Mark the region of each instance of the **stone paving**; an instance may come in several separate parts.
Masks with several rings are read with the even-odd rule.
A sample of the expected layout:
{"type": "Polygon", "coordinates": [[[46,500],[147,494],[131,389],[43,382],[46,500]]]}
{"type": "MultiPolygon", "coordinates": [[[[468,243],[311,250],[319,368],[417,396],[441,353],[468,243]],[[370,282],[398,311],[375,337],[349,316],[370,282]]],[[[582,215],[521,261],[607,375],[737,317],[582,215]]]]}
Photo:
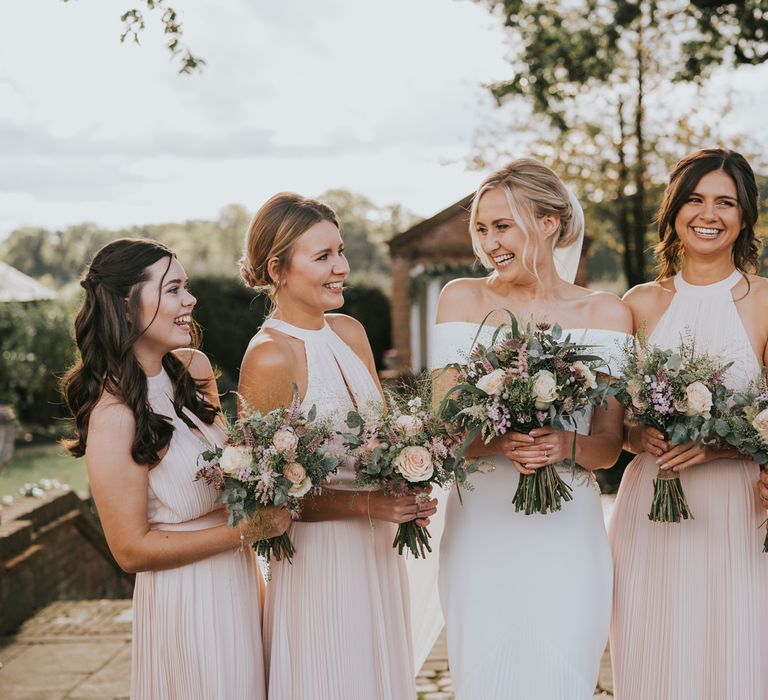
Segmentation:
{"type": "MultiPolygon", "coordinates": [[[[128,600],[97,600],[93,601],[62,601],[51,604],[25,623],[16,636],[0,640],[0,697],[4,700],[122,700],[128,698],[130,665],[131,605],[128,600]]],[[[418,700],[450,700],[454,698],[448,667],[446,641],[443,633],[417,677],[418,700]]],[[[605,700],[613,697],[609,659],[607,651],[602,660],[599,683],[594,698],[605,700]]]]}

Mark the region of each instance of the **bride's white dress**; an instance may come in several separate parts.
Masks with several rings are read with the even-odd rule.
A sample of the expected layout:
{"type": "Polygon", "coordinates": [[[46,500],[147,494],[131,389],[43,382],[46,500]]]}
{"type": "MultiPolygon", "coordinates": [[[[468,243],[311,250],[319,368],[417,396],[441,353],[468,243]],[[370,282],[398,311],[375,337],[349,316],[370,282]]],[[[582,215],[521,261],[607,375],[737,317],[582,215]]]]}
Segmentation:
{"type": "MultiPolygon", "coordinates": [[[[490,469],[472,476],[473,491],[463,493],[463,506],[454,490],[449,497],[440,551],[439,591],[447,629],[449,662],[457,700],[592,700],[601,660],[608,638],[612,593],[612,563],[597,485],[591,472],[564,467],[560,475],[573,487],[573,499],[555,513],[527,515],[515,511],[512,501],[520,475],[505,456],[482,458],[490,469]]],[[[480,326],[474,323],[450,322],[436,325],[431,365],[434,370],[453,362],[464,362],[480,326]]],[[[574,341],[594,345],[593,352],[610,362],[615,375],[618,346],[630,336],[610,330],[566,330],[574,341]]],[[[477,341],[488,343],[494,328],[483,327],[477,341]]],[[[588,433],[591,417],[586,414],[579,422],[579,433],[588,433]]]]}

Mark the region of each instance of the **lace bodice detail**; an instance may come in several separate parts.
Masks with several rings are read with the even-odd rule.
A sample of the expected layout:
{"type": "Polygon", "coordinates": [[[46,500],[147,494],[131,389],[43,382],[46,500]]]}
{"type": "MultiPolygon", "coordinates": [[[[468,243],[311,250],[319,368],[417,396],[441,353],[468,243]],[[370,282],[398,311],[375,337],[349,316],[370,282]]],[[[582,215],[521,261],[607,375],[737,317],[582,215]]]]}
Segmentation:
{"type": "MultiPolygon", "coordinates": [[[[308,412],[314,404],[319,418],[329,418],[338,430],[346,429],[345,420],[348,411],[355,409],[364,413],[380,405],[382,400],[379,390],[368,369],[360,358],[333,330],[326,321],[320,330],[304,329],[276,319],[267,319],[262,327],[271,328],[302,341],[304,345],[307,365],[307,389],[301,405],[303,411],[308,412]]],[[[349,483],[355,479],[353,470],[345,466],[341,466],[331,481],[349,483]]]]}
{"type": "MultiPolygon", "coordinates": [[[[430,368],[439,369],[451,363],[465,363],[474,342],[485,344],[490,343],[495,327],[487,326],[480,328],[480,324],[456,321],[436,324],[430,360],[430,368]]],[[[592,346],[590,352],[604,359],[614,376],[618,375],[621,363],[622,349],[631,336],[626,333],[608,330],[580,329],[563,329],[564,336],[570,335],[573,342],[592,346]]],[[[589,434],[592,414],[591,408],[575,416],[578,432],[582,434],[589,434]]]]}
{"type": "Polygon", "coordinates": [[[649,343],[665,348],[678,347],[684,334],[689,332],[693,337],[698,351],[707,353],[713,357],[734,364],[726,371],[724,382],[729,388],[742,389],[759,376],[760,366],[732,296],[732,288],[742,279],[742,273],[737,269],[724,280],[708,285],[694,285],[685,281],[681,270],[674,278],[675,294],[669,306],[659,320],[649,337],[649,343]]]}
{"type": "Polygon", "coordinates": [[[151,525],[180,523],[199,518],[222,507],[215,502],[218,494],[215,488],[201,480],[195,482],[195,475],[199,468],[199,456],[211,445],[222,445],[226,437],[222,428],[218,424],[206,425],[189,410],[184,409],[184,415],[199,429],[204,441],[176,414],[173,404],[174,387],[164,368],[158,375],[148,378],[148,401],[154,412],[167,418],[173,424],[174,432],[167,451],[159,463],[148,472],[148,519],[151,525]]]}

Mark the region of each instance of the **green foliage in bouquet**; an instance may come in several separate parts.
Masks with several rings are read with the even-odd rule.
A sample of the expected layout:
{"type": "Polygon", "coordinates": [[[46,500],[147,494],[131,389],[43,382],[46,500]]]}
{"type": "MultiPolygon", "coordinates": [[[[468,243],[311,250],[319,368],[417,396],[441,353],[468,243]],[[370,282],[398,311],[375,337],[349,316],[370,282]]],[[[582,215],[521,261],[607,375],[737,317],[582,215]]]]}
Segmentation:
{"type": "MultiPolygon", "coordinates": [[[[345,444],[352,449],[358,485],[379,488],[389,495],[398,496],[416,493],[418,498],[428,498],[427,492],[434,486],[442,488],[455,483],[457,488],[470,487],[466,476],[476,469],[474,464],[467,464],[461,453],[461,439],[452,433],[444,420],[428,408],[431,404],[428,396],[414,395],[399,397],[388,393],[388,406],[375,406],[364,412],[350,411],[345,422],[351,431],[343,434],[345,444]]],[[[417,524],[414,520],[399,525],[393,544],[401,555],[406,546],[417,559],[432,551],[429,541],[430,535],[426,528],[417,524]]]]}
{"type": "MultiPolygon", "coordinates": [[[[723,383],[724,373],[732,363],[722,364],[705,354],[698,353],[692,338],[682,336],[680,347],[673,349],[664,349],[650,345],[645,335],[639,335],[636,341],[629,341],[625,347],[621,376],[615,385],[616,397],[625,406],[629,420],[658,429],[673,446],[695,442],[701,445],[717,445],[728,435],[730,428],[727,418],[731,393],[723,383]]],[[[654,486],[654,495],[648,519],[659,522],[677,522],[693,517],[688,504],[678,474],[669,470],[659,470],[654,486]]]]}
{"type": "MultiPolygon", "coordinates": [[[[564,337],[560,325],[538,324],[535,328],[528,324],[523,330],[512,312],[508,312],[510,321],[496,328],[488,345],[477,342],[484,320],[474,340],[466,363],[454,363],[447,367],[458,372],[458,383],[448,391],[441,403],[439,413],[459,431],[465,433],[464,450],[479,436],[487,443],[495,437],[511,431],[525,433],[535,428],[546,426],[575,433],[569,467],[576,469],[576,416],[591,406],[601,406],[613,392],[610,380],[610,369],[604,359],[589,351],[593,346],[572,342],[570,334],[564,337]]],[[[560,476],[555,465],[547,465],[531,475],[521,475],[514,499],[515,509],[529,515],[536,513],[544,514],[560,510],[563,502],[572,500],[572,489],[560,476]]]]}
{"type": "MultiPolygon", "coordinates": [[[[763,468],[768,462],[768,378],[764,367],[759,379],[745,391],[733,393],[733,407],[727,419],[730,429],[725,439],[729,444],[740,452],[750,457],[763,468]]],[[[764,543],[763,551],[768,553],[768,531],[764,543]]]]}
{"type": "MultiPolygon", "coordinates": [[[[216,485],[220,492],[217,500],[228,507],[230,526],[239,526],[242,520],[252,529],[258,529],[266,523],[264,508],[285,506],[300,514],[302,497],[321,486],[338,467],[343,447],[327,421],[317,420],[314,405],[305,417],[301,411],[298,392],[295,386],[291,406],[278,408],[265,414],[245,411],[229,430],[225,447],[207,450],[200,456],[206,464],[198,473],[198,477],[216,485]]],[[[260,556],[280,560],[284,555],[290,562],[295,552],[288,532],[276,537],[253,541],[253,547],[260,556]]]]}

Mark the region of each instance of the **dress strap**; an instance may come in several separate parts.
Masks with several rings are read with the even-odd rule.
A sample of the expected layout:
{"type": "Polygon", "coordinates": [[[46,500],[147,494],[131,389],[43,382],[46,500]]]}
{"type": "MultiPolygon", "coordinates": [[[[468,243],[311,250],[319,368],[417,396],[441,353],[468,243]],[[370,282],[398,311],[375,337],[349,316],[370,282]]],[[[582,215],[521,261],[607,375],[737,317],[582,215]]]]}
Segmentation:
{"type": "Polygon", "coordinates": [[[730,291],[743,277],[744,273],[736,267],[731,274],[722,280],[706,285],[697,285],[689,283],[684,279],[682,269],[677,273],[674,278],[675,289],[677,293],[692,296],[702,297],[730,295],[730,291]]]}

